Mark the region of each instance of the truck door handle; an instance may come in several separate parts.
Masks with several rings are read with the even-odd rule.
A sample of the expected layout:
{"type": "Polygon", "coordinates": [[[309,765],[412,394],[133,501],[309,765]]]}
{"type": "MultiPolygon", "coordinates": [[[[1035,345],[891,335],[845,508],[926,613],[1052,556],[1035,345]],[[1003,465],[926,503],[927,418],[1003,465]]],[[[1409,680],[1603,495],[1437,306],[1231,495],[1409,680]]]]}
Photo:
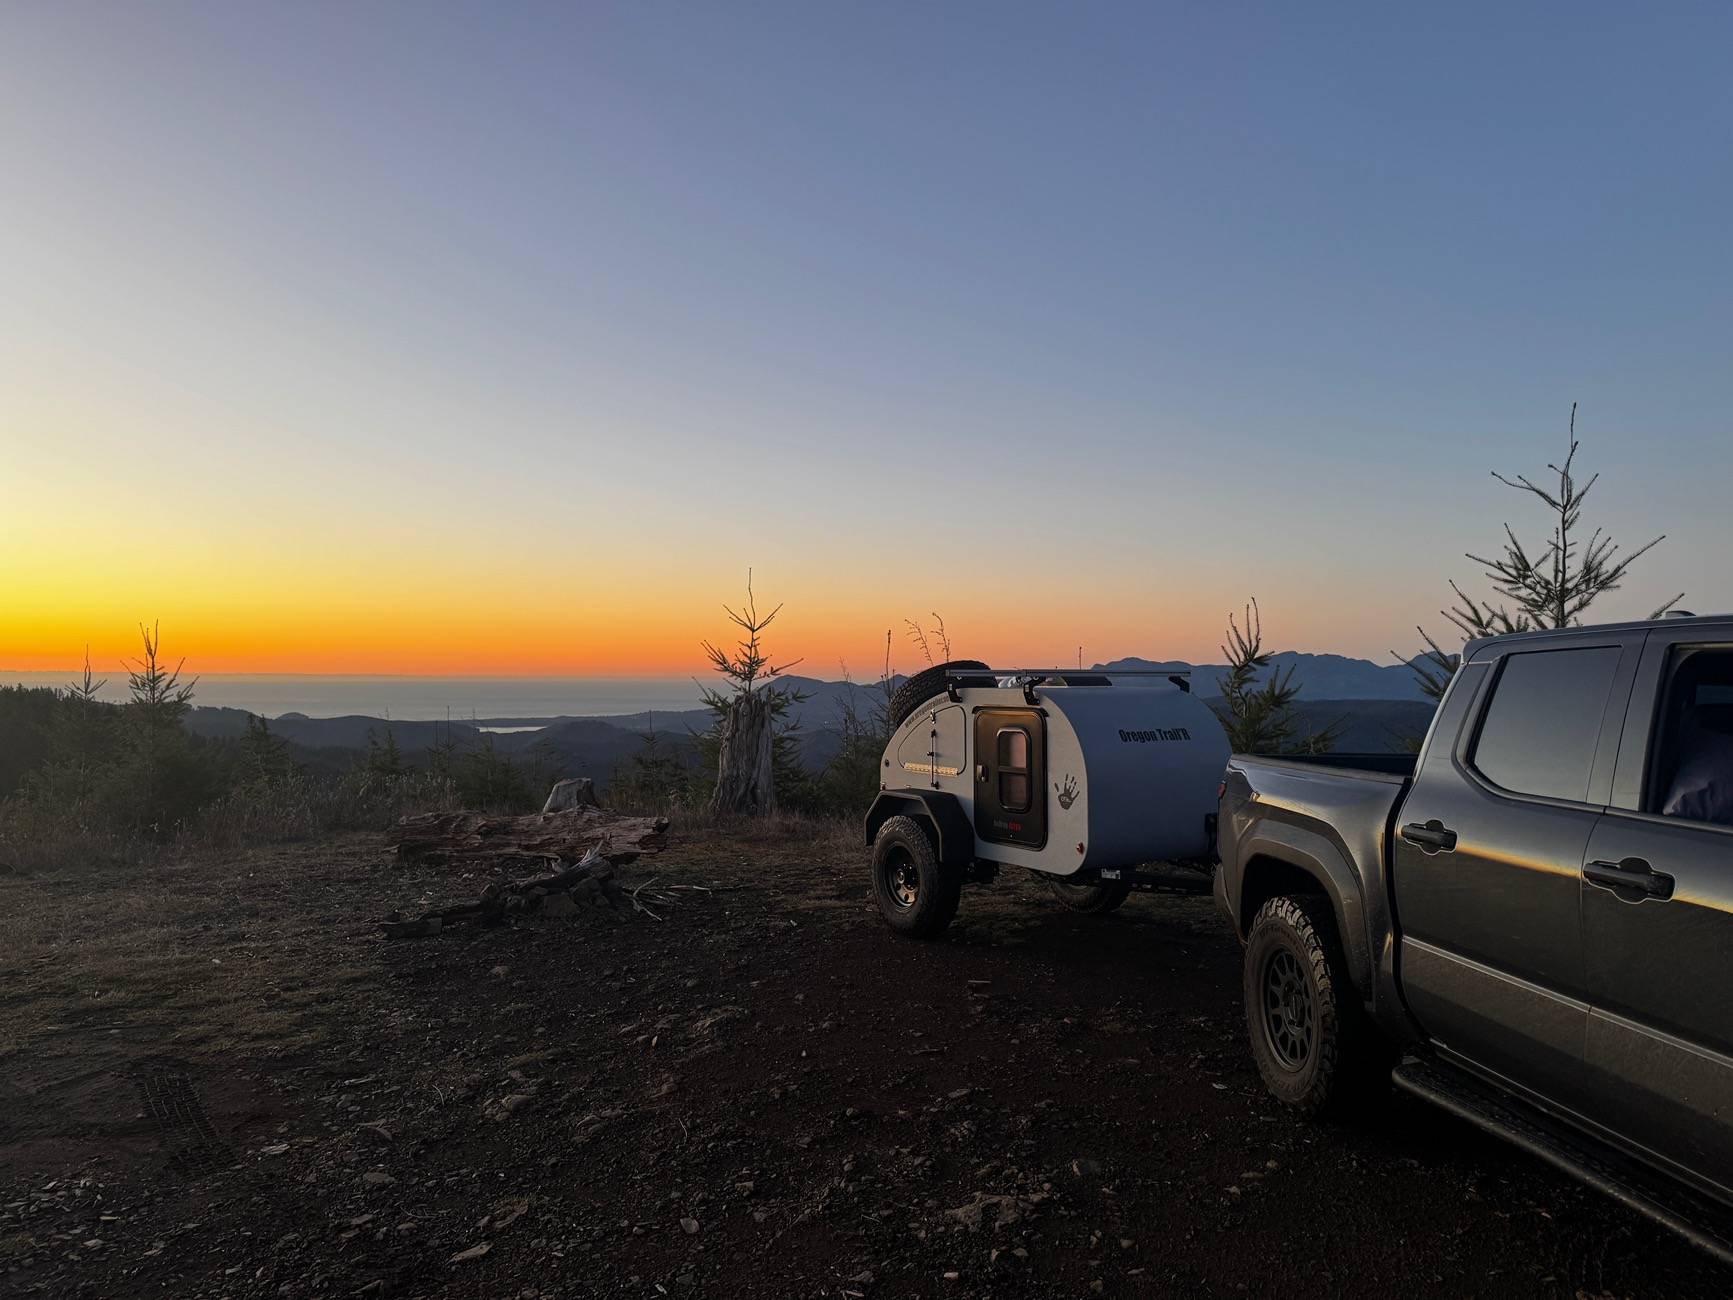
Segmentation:
{"type": "Polygon", "coordinates": [[[1447,828],[1437,818],[1424,823],[1410,823],[1401,827],[1400,834],[1405,841],[1431,853],[1455,851],[1457,843],[1456,832],[1447,828]]]}
{"type": "Polygon", "coordinates": [[[1634,891],[1648,897],[1665,900],[1672,896],[1675,882],[1673,876],[1655,871],[1645,859],[1629,857],[1616,862],[1600,861],[1589,862],[1583,869],[1583,876],[1592,883],[1618,891],[1634,891]]]}

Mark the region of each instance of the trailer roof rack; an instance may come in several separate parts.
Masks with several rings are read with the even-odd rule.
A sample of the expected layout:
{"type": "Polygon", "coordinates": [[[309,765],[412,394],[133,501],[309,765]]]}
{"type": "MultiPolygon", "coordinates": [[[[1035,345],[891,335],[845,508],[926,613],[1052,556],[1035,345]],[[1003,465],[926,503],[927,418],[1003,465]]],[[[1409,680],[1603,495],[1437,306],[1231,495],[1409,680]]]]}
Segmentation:
{"type": "Polygon", "coordinates": [[[1140,669],[1083,670],[1060,668],[993,668],[984,670],[967,670],[951,674],[950,681],[971,685],[984,677],[1009,678],[1024,686],[1055,683],[1066,686],[1113,686],[1116,678],[1133,677],[1164,678],[1187,694],[1191,691],[1190,679],[1192,670],[1140,669]]]}
{"type": "Polygon", "coordinates": [[[1052,668],[994,668],[975,672],[986,671],[1000,675],[1014,675],[1037,674],[1052,676],[1079,676],[1118,677],[1149,676],[1164,677],[1192,675],[1192,669],[1118,669],[1114,668],[1082,670],[1075,668],[1052,668]]]}

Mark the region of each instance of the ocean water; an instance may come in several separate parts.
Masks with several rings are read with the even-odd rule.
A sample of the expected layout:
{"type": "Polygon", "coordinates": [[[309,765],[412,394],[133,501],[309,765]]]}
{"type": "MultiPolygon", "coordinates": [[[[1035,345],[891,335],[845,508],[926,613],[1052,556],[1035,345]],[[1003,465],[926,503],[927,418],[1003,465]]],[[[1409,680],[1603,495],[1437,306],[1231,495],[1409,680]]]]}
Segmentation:
{"type": "MultiPolygon", "coordinates": [[[[194,705],[238,708],[273,718],[292,712],[314,717],[361,715],[412,721],[530,718],[561,716],[605,716],[701,708],[699,685],[690,678],[506,678],[352,677],[292,675],[203,674],[195,687],[194,705]]],[[[63,687],[72,680],[72,673],[0,672],[0,684],[63,687]]],[[[110,672],[101,698],[119,701],[126,697],[126,673],[110,672]]]]}

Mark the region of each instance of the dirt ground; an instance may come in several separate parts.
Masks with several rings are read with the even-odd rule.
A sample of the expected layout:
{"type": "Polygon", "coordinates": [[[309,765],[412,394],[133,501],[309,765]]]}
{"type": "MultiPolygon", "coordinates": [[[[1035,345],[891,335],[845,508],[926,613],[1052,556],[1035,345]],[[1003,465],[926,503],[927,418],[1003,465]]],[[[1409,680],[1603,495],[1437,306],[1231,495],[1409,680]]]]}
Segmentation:
{"type": "Polygon", "coordinates": [[[269,849],[228,861],[179,861],[131,874],[0,878],[0,1296],[910,1297],[1193,1296],[1712,1296],[1733,1293],[1733,1276],[1628,1212],[1438,1112],[1398,1099],[1347,1124],[1308,1125],[1268,1102],[1243,1044],[1236,944],[1204,894],[1143,894],[1112,919],[1075,917],[1022,877],[968,892],[949,942],[926,944],[895,938],[867,908],[862,847],[843,831],[790,825],[737,836],[684,832],[624,876],[689,886],[661,920],[603,916],[386,943],[366,921],[394,908],[473,897],[486,878],[396,866],[376,836],[269,849]]]}

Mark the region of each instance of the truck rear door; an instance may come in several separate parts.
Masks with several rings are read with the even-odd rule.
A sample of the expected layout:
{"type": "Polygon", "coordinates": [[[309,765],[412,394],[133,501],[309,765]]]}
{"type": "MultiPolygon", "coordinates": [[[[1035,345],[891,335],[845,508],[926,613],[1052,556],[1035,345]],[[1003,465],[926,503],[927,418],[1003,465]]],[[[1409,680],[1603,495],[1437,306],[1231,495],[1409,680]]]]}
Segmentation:
{"type": "Polygon", "coordinates": [[[1579,880],[1584,854],[1609,793],[1620,726],[1643,634],[1588,639],[1579,634],[1493,645],[1492,655],[1463,667],[1456,688],[1475,692],[1454,735],[1434,734],[1409,796],[1398,812],[1392,855],[1395,907],[1400,934],[1400,981],[1411,1010],[1439,1045],[1466,1063],[1569,1109],[1583,1106],[1582,1047],[1588,1016],[1579,880]]]}
{"type": "Polygon", "coordinates": [[[1585,1044],[1586,1075],[1608,1100],[1596,1115],[1615,1135],[1636,1143],[1733,1195],[1733,856],[1733,628],[1733,624],[1664,626],[1650,633],[1624,728],[1611,807],[1594,831],[1583,870],[1582,901],[1590,1013],[1585,1044]]]}

